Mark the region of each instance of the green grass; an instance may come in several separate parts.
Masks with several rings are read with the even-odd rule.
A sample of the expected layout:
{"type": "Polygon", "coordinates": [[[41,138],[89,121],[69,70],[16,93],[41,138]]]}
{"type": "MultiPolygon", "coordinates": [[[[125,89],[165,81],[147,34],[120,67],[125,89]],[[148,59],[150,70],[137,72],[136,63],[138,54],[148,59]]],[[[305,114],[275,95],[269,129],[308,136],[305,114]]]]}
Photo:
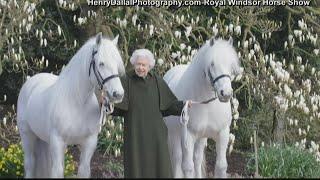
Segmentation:
{"type": "MultiPolygon", "coordinates": [[[[313,154],[310,153],[305,150],[303,150],[293,147],[288,146],[283,148],[279,147],[270,147],[260,148],[258,151],[258,159],[259,175],[263,177],[282,178],[320,178],[320,162],[317,162],[313,154]]],[[[250,173],[254,173],[255,167],[254,154],[251,154],[251,157],[247,164],[247,168],[250,173]]]]}

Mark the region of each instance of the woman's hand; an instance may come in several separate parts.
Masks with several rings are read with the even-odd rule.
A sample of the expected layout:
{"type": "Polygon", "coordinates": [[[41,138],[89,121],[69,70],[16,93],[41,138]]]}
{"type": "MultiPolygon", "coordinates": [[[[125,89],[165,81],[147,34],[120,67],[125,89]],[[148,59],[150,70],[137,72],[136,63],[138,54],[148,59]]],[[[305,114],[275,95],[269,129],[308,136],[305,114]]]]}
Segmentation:
{"type": "Polygon", "coordinates": [[[192,100],[189,100],[185,102],[188,103],[188,108],[190,108],[192,106],[193,102],[192,100]]]}

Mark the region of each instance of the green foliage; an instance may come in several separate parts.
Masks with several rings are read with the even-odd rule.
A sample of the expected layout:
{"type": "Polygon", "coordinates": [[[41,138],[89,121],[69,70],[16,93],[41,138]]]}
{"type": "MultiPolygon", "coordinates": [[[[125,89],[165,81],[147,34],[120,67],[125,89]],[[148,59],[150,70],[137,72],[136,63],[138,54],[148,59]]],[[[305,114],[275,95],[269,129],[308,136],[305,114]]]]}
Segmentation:
{"type": "MultiPolygon", "coordinates": [[[[2,147],[0,150],[0,177],[23,177],[24,175],[24,166],[23,162],[24,154],[22,150],[21,143],[19,144],[12,144],[6,149],[2,147]]],[[[65,156],[65,160],[64,165],[65,163],[65,168],[64,175],[68,177],[72,176],[74,173],[75,167],[75,163],[73,159],[72,155],[66,152],[65,156]]]]}
{"type": "MultiPolygon", "coordinates": [[[[227,6],[218,8],[210,7],[152,8],[123,6],[106,8],[101,6],[88,6],[86,1],[71,1],[61,4],[55,0],[42,1],[38,0],[26,1],[17,1],[18,7],[11,1],[6,5],[1,5],[0,17],[5,20],[1,29],[0,48],[0,97],[6,95],[7,99],[0,103],[11,105],[16,104],[19,90],[27,75],[33,75],[40,72],[51,72],[59,74],[63,66],[67,64],[72,57],[88,38],[101,31],[106,36],[112,38],[119,33],[119,41],[118,46],[126,66],[130,69],[129,57],[136,48],[149,48],[155,55],[156,62],[155,70],[158,74],[162,75],[176,64],[189,64],[196,51],[205,41],[213,37],[218,38],[226,38],[233,37],[235,47],[241,60],[241,65],[244,69],[243,77],[233,83],[234,91],[234,98],[238,98],[239,104],[239,111],[236,107],[233,111],[234,117],[231,132],[236,135],[235,147],[245,150],[251,147],[249,139],[253,133],[253,128],[257,129],[259,142],[263,141],[268,142],[273,141],[275,124],[279,120],[284,122],[284,136],[285,142],[294,143],[302,139],[315,140],[319,143],[320,117],[318,110],[320,106],[318,95],[320,87],[319,58],[319,8],[309,7],[292,8],[262,7],[235,7],[227,6]],[[24,6],[29,7],[34,10],[24,11],[24,6]],[[288,73],[290,78],[282,78],[288,73]],[[276,95],[280,101],[275,100],[276,95]]],[[[114,120],[109,119],[99,135],[98,148],[109,154],[120,155],[123,144],[123,121],[115,118],[114,120]]],[[[2,130],[0,139],[7,139],[2,130]]],[[[213,149],[213,142],[209,142],[209,147],[213,149]]],[[[317,6],[318,2],[312,1],[313,5],[317,6]]],[[[12,118],[17,114],[13,113],[12,118]]]]}
{"type": "MultiPolygon", "coordinates": [[[[294,147],[287,146],[282,148],[279,145],[274,147],[263,147],[259,148],[258,153],[258,165],[259,173],[262,177],[277,178],[320,178],[320,162],[317,161],[314,155],[304,150],[294,147]]],[[[248,170],[252,173],[255,171],[255,165],[254,154],[252,154],[250,159],[247,165],[248,170]]]]}
{"type": "Polygon", "coordinates": [[[115,177],[122,178],[124,177],[124,167],[122,162],[113,162],[109,161],[105,163],[107,164],[105,165],[107,170],[110,172],[112,172],[115,177]]]}
{"type": "Polygon", "coordinates": [[[104,152],[104,154],[115,155],[115,157],[119,156],[121,155],[121,151],[123,147],[123,118],[119,117],[113,117],[113,119],[110,116],[106,122],[106,124],[102,129],[98,136],[98,141],[97,148],[104,152]]]}

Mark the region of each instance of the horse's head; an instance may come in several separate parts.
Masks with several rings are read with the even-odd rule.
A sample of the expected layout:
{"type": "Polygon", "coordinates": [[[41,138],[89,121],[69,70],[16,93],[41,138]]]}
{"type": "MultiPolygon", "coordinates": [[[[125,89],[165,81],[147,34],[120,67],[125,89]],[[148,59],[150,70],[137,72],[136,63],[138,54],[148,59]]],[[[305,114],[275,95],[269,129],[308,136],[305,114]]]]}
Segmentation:
{"type": "Polygon", "coordinates": [[[212,38],[207,45],[209,49],[206,54],[207,61],[205,66],[206,68],[206,76],[212,87],[216,92],[220,101],[225,102],[229,101],[233,94],[233,90],[231,85],[231,81],[240,73],[240,67],[238,57],[236,52],[232,45],[233,41],[231,38],[227,41],[220,39],[216,40],[212,38]]]}
{"type": "Polygon", "coordinates": [[[105,99],[112,103],[116,103],[121,102],[124,95],[124,91],[119,77],[124,73],[124,69],[123,62],[117,47],[118,36],[112,40],[106,39],[102,37],[102,32],[95,36],[95,42],[92,53],[92,58],[90,64],[89,71],[90,81],[98,87],[103,91],[105,95],[105,99]]]}

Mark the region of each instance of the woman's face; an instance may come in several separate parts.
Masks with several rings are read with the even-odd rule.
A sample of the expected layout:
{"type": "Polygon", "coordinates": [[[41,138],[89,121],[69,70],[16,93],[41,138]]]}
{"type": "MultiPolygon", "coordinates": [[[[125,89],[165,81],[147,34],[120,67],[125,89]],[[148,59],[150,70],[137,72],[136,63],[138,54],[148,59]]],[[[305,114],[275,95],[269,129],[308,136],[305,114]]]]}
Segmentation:
{"type": "Polygon", "coordinates": [[[135,73],[140,77],[144,77],[142,78],[146,77],[150,69],[150,65],[148,59],[144,57],[139,57],[136,61],[134,65],[135,73]]]}

